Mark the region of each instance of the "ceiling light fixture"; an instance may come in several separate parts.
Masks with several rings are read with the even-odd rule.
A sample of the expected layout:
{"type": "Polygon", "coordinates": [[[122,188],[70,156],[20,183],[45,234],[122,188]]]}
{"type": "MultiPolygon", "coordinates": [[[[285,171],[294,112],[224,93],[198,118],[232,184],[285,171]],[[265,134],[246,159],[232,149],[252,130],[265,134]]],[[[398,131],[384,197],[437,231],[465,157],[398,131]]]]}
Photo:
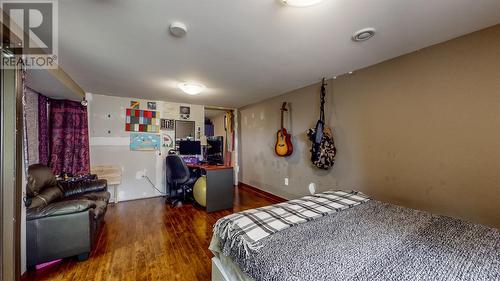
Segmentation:
{"type": "Polygon", "coordinates": [[[374,28],[364,28],[366,29],[362,29],[354,33],[352,37],[352,40],[356,42],[362,42],[368,40],[374,36],[376,31],[374,28]]]}
{"type": "Polygon", "coordinates": [[[184,23],[178,22],[174,22],[169,26],[169,30],[172,36],[173,35],[175,37],[183,37],[186,35],[187,31],[187,27],[184,23]]]}
{"type": "Polygon", "coordinates": [[[321,0],[281,0],[284,4],[289,6],[296,7],[306,7],[316,5],[323,1],[321,0]]]}
{"type": "Polygon", "coordinates": [[[178,88],[182,90],[185,93],[189,95],[197,95],[204,91],[206,87],[202,84],[193,82],[183,82],[178,84],[178,88]]]}

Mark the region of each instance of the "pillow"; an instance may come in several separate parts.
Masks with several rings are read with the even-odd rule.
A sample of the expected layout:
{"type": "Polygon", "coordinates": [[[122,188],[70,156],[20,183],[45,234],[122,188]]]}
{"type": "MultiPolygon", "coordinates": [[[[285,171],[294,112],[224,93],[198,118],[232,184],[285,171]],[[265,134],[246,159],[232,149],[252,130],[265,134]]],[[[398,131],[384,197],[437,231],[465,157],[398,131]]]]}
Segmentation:
{"type": "Polygon", "coordinates": [[[45,187],[58,185],[55,176],[50,168],[44,165],[40,164],[36,164],[29,166],[28,171],[27,185],[26,192],[29,198],[38,195],[45,187]]]}
{"type": "Polygon", "coordinates": [[[26,201],[27,205],[26,207],[33,208],[39,207],[42,206],[46,206],[55,201],[59,199],[64,195],[59,187],[54,185],[43,189],[40,193],[26,201]]]}

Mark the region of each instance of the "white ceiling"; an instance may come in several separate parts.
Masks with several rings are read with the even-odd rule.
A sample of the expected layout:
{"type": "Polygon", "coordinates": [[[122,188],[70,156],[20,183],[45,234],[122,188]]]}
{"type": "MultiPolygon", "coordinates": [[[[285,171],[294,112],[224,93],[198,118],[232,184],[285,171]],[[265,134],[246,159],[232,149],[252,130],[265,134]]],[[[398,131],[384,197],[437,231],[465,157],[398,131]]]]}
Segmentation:
{"type": "Polygon", "coordinates": [[[76,93],[73,92],[67,87],[58,80],[50,73],[46,70],[40,69],[28,69],[27,74],[27,86],[32,89],[36,90],[36,91],[52,98],[59,99],[81,100],[83,98],[76,93]]]}
{"type": "MultiPolygon", "coordinates": [[[[59,2],[59,64],[86,91],[91,93],[232,107],[239,107],[319,81],[322,76],[330,77],[367,66],[496,24],[500,23],[500,0],[494,0],[325,0],[319,5],[306,8],[292,8],[283,6],[278,0],[220,0],[216,1],[182,0],[65,0],[59,2]],[[182,94],[176,87],[177,82],[187,80],[197,81],[205,84],[209,90],[198,96],[192,97],[182,94]],[[352,33],[364,27],[375,27],[378,32],[374,38],[364,43],[355,43],[350,40],[352,33]],[[182,21],[189,27],[186,38],[174,38],[168,34],[168,26],[173,21],[182,21]]],[[[36,88],[39,82],[34,74],[32,86],[36,88]]],[[[57,91],[49,88],[44,91],[57,91]]]]}
{"type": "Polygon", "coordinates": [[[209,109],[205,109],[204,114],[205,118],[211,119],[221,115],[223,115],[227,112],[224,110],[219,110],[209,109]]]}

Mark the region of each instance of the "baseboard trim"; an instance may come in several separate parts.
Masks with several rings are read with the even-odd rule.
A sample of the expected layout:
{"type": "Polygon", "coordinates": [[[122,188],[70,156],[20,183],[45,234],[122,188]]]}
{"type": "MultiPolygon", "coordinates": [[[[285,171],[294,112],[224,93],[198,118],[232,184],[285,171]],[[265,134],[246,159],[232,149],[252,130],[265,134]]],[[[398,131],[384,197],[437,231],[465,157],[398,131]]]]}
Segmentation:
{"type": "Polygon", "coordinates": [[[144,200],[157,198],[161,197],[165,197],[165,195],[151,195],[153,196],[140,197],[136,198],[124,199],[117,200],[119,201],[117,203],[113,202],[109,202],[114,205],[115,205],[119,204],[123,202],[124,203],[133,201],[144,200]]]}
{"type": "Polygon", "coordinates": [[[284,198],[268,192],[263,190],[260,188],[241,182],[239,182],[239,187],[241,187],[259,195],[266,198],[275,203],[279,203],[283,202],[288,201],[288,200],[284,198]]]}

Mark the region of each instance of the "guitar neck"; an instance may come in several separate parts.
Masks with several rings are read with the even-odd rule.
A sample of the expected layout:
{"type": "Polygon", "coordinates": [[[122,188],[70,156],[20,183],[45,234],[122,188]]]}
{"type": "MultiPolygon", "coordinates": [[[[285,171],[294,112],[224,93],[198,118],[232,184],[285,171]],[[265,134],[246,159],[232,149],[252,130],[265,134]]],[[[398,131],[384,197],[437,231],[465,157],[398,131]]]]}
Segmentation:
{"type": "Polygon", "coordinates": [[[281,114],[281,131],[284,127],[284,112],[282,109],[281,114]]]}
{"type": "Polygon", "coordinates": [[[284,112],[287,111],[286,106],[287,103],[285,102],[283,102],[282,106],[280,110],[281,110],[281,129],[279,130],[283,131],[284,127],[284,112]]]}

